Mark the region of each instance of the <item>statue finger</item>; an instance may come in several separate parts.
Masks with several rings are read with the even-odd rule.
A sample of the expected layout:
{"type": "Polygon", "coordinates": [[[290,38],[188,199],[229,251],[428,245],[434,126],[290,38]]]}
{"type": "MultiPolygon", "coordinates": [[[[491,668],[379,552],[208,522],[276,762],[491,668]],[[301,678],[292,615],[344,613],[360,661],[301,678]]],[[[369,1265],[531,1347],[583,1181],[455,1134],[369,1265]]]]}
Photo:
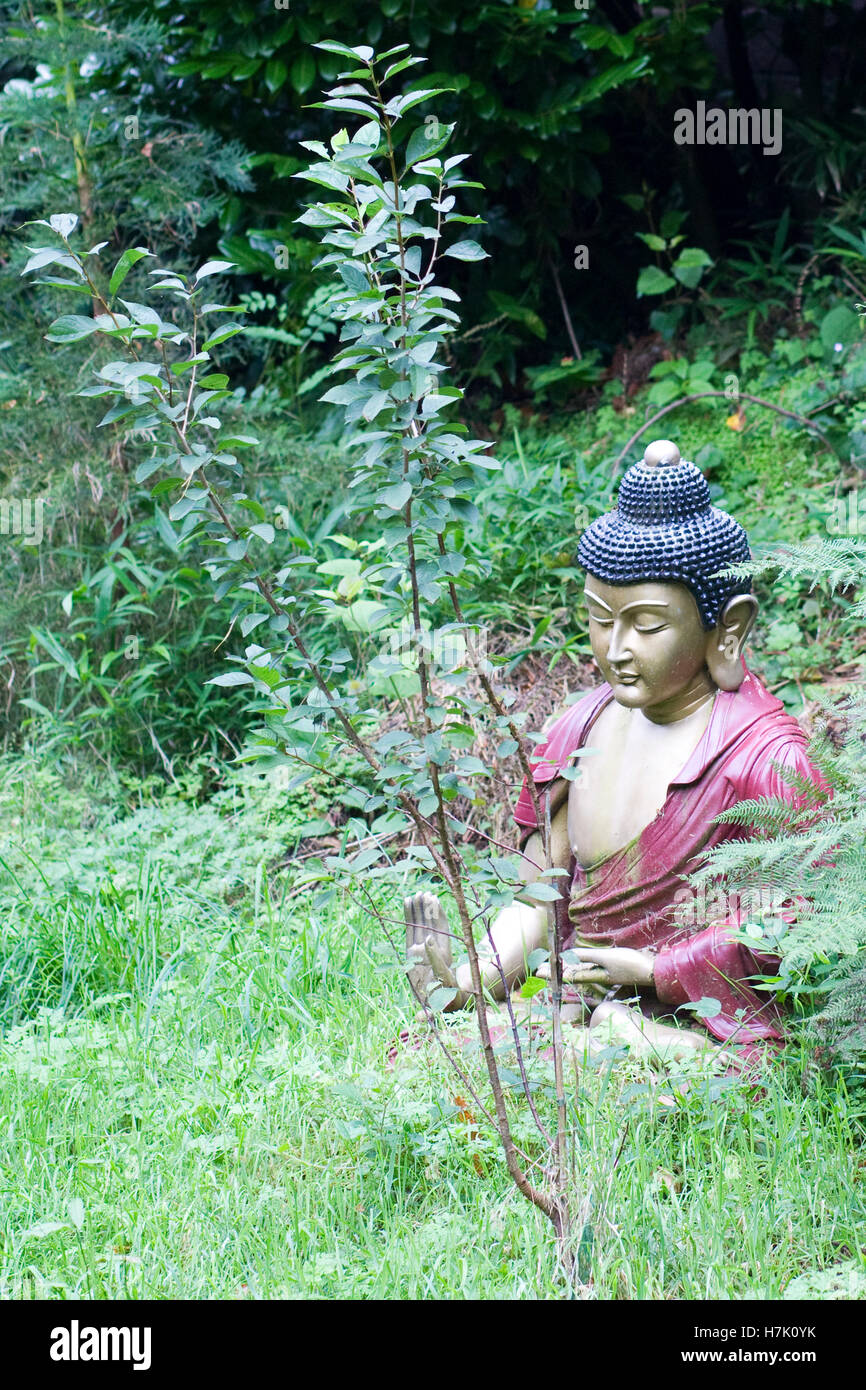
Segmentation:
{"type": "Polygon", "coordinates": [[[612,948],[577,947],[572,949],[570,953],[578,957],[583,962],[594,964],[601,964],[606,958],[612,948]]]}
{"type": "Polygon", "coordinates": [[[563,965],[563,981],[569,983],[588,983],[611,984],[610,974],[602,967],[588,963],[580,965],[563,965]]]}
{"type": "Polygon", "coordinates": [[[457,980],[449,963],[444,956],[435,937],[431,934],[427,936],[425,944],[427,958],[438,980],[449,987],[457,987],[457,980]]]}
{"type": "Polygon", "coordinates": [[[416,920],[414,902],[414,897],[404,897],[403,903],[404,917],[406,928],[406,945],[407,953],[412,951],[413,946],[416,944],[416,920]]]}
{"type": "Polygon", "coordinates": [[[452,957],[451,942],[451,935],[448,921],[438,897],[431,892],[423,894],[425,920],[429,931],[434,935],[443,957],[450,967],[452,957]]]}
{"type": "Polygon", "coordinates": [[[407,928],[407,943],[418,948],[423,955],[424,943],[428,931],[423,900],[423,894],[418,893],[405,900],[407,928]]]}
{"type": "MultiPolygon", "coordinates": [[[[609,983],[608,973],[602,967],[589,964],[573,964],[563,963],[562,972],[563,983],[609,983]]],[[[544,962],[533,972],[536,977],[547,980],[551,979],[551,971],[549,962],[544,962]]]]}

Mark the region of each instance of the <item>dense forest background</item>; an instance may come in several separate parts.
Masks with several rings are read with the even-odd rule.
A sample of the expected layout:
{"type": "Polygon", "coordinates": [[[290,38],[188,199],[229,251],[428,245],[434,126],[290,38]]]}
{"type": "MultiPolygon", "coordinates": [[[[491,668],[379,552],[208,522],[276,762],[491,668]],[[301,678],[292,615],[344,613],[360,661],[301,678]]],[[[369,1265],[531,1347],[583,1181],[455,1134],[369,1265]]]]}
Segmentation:
{"type": "MultiPolygon", "coordinates": [[[[50,322],[70,309],[54,272],[23,275],[49,215],[76,213],[83,247],[104,242],[106,265],[136,246],[183,273],[215,257],[228,263],[215,290],[247,328],[214,349],[232,387],[224,415],[256,433],[244,484],[275,527],[274,560],[300,552],[321,567],[377,543],[375,508],[348,508],[351,458],[337,413],[319,401],[339,336],[316,228],[298,220],[312,201],[305,143],[330,137],[334,114],[315,107],[344,60],[312,45],[323,39],[384,49],[405,43],[426,63],[406,73],[406,87],[448,89],[407,118],[435,147],[443,127],[469,155],[462,206],[489,260],[448,262],[462,317],[447,369],[466,393],[460,415],[503,464],[482,477],[460,542],[469,561],[464,603],[538,723],[594,678],[575,553],[577,533],[612,504],[620,474],[652,438],[672,437],[751,534],[761,611],[749,663],[838,763],[839,821],[847,827],[836,873],[815,883],[816,926],[786,977],[792,1004],[809,1016],[797,1075],[754,1105],[693,1094],[681,1128],[637,1119],[613,1204],[634,1223],[634,1260],[600,1227],[592,1276],[600,1297],[863,1296],[862,1193],[851,1153],[863,1112],[866,1009],[862,899],[863,727],[836,703],[863,682],[866,518],[866,103],[866,0],[644,4],[636,0],[258,0],[0,2],[0,706],[4,763],[0,1001],[9,1107],[31,1142],[68,1158],[83,1124],[108,1196],[72,1175],[57,1215],[48,1171],[34,1189],[20,1153],[10,1161],[19,1201],[0,1290],[120,1296],[284,1296],[287,1292],[530,1296],[554,1286],[542,1235],[523,1226],[500,1193],[489,1246],[469,1275],[459,1252],[478,1215],[477,1161],[495,1163],[482,1133],[456,1155],[423,1081],[385,1079],[380,1055],[406,1002],[356,915],[315,905],[304,880],[362,807],[320,772],[300,786],[241,764],[261,708],[213,680],[232,645],[232,600],[211,587],[207,548],[170,515],[169,491],[136,478],[151,441],[81,395],[108,354],[94,338],[46,343],[50,322]],[[676,142],[677,112],[753,108],[781,122],[781,145],[676,142]],[[113,1066],[120,1046],[129,1069],[126,1098],[104,1102],[96,1086],[55,1131],[56,1101],[113,1066]],[[179,1160],[155,1207],[116,1165],[119,1150],[148,1168],[179,1160]],[[209,1192],[196,1233],[175,1226],[189,1183],[209,1192]],[[712,1173],[706,1188],[686,1189],[694,1236],[682,1237],[678,1205],[686,1168],[712,1173]],[[287,1147],[308,1184],[301,1199],[277,1170],[287,1147]],[[178,1066],[171,1096],[150,1085],[167,1056],[178,1066]],[[309,1114],[337,1104],[336,1129],[323,1138],[309,1114]],[[444,1172],[464,1205],[443,1209],[435,1190],[444,1172]],[[290,1061],[294,1087],[267,1109],[290,1061]],[[45,532],[14,522],[21,503],[45,532]],[[87,1256],[78,1209],[88,1201],[87,1256]],[[316,1173],[344,1174],[339,1193],[316,1173]]],[[[594,1110],[594,1152],[617,1151],[624,1104],[642,1104],[651,1084],[635,1069],[594,1110]]],[[[508,796],[491,783],[469,817],[496,835],[509,834],[508,796]]],[[[135,266],[123,292],[144,299],[145,266],[135,266]]],[[[360,663],[361,634],[347,625],[346,643],[360,663]]]]}
{"type": "MultiPolygon", "coordinates": [[[[32,700],[62,722],[75,696],[68,734],[103,739],[146,771],[164,771],[163,760],[240,736],[238,703],[201,690],[202,662],[221,621],[196,581],[195,556],[176,554],[161,508],[134,485],[121,423],[94,435],[89,406],[70,393],[92,370],[91,355],[73,344],[50,359],[39,345],[57,296],[18,277],[28,255],[20,224],[49,210],[80,209],[86,233],[115,251],[143,243],[170,266],[218,254],[236,263],[231,289],[253,332],[224,349],[224,366],[268,427],[259,465],[263,493],[310,535],[339,501],[341,463],[315,390],[335,339],[313,231],[296,223],[309,194],[294,177],[307,158],[298,141],[322,136],[329,116],[311,107],[341,60],[309,45],[324,36],[410,44],[428,61],[414,85],[452,87],[423,120],[455,126],[472,151],[469,208],[486,218],[479,237],[491,260],[452,267],[464,323],[453,361],[476,429],[498,436],[510,407],[525,421],[560,412],[578,428],[588,405],[606,403],[604,458],[613,459],[638,423],[632,400],[652,377],[648,403],[665,403],[688,380],[721,388],[732,372],[745,392],[769,360],[779,379],[802,360],[812,368],[791,406],[809,413],[825,401],[846,462],[863,459],[866,434],[848,404],[864,370],[852,346],[861,337],[855,303],[866,296],[862,227],[865,150],[858,55],[866,28],[866,8],[859,4],[712,5],[566,4],[372,3],[361,18],[350,4],[222,5],[65,5],[2,5],[0,256],[3,264],[2,465],[7,494],[51,497],[44,519],[52,542],[38,551],[13,544],[0,632],[7,694],[5,738],[15,737],[32,700]],[[780,154],[765,155],[760,145],[677,145],[673,139],[675,111],[697,103],[781,110],[784,136],[780,154]],[[132,615],[145,658],[132,667],[117,655],[132,615]],[[81,678],[74,679],[33,631],[55,635],[81,678]],[[149,699],[157,681],[170,680],[178,701],[170,712],[149,699]]],[[[573,524],[553,538],[553,517],[532,544],[567,549],[573,524]]],[[[535,606],[558,608],[559,573],[535,606]]]]}

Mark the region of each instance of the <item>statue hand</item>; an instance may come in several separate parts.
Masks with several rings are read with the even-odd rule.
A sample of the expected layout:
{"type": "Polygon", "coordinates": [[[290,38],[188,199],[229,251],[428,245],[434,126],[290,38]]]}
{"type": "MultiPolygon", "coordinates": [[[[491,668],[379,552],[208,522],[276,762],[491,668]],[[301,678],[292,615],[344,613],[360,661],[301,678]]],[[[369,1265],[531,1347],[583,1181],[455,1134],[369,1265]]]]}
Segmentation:
{"type": "MultiPolygon", "coordinates": [[[[654,958],[650,951],[618,947],[608,948],[573,947],[570,953],[579,956],[579,963],[563,963],[563,982],[585,984],[652,986],[654,958]]],[[[542,978],[550,978],[550,964],[544,963],[535,973],[542,978]]]]}
{"type": "Polygon", "coordinates": [[[598,978],[597,982],[615,985],[653,986],[654,956],[650,951],[619,947],[605,948],[578,947],[573,950],[582,964],[577,966],[578,971],[585,965],[601,971],[604,978],[598,978]]]}
{"type": "MultiPolygon", "coordinates": [[[[416,894],[404,900],[404,915],[407,931],[407,960],[414,962],[409,972],[410,982],[419,996],[424,999],[435,981],[446,987],[457,988],[457,980],[452,968],[451,935],[447,918],[437,896],[429,892],[416,894]]],[[[463,1007],[468,997],[464,991],[458,989],[458,994],[446,1008],[448,1012],[463,1007]]]]}

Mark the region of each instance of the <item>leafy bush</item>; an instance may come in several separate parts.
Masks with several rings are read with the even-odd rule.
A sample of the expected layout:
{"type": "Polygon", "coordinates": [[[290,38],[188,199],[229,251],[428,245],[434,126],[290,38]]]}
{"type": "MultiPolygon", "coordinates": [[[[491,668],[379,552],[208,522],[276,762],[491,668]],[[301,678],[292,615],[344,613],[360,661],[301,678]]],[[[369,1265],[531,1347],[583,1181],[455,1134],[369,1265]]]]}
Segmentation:
{"type": "MultiPolygon", "coordinates": [[[[796,926],[791,931],[777,918],[763,926],[768,942],[782,951],[781,973],[772,983],[807,1006],[814,997],[806,1035],[819,1044],[824,1059],[844,1067],[861,1100],[866,1101],[863,1072],[866,1067],[866,912],[866,860],[862,851],[866,835],[866,692],[856,686],[834,697],[824,693],[818,732],[810,743],[810,757],[828,783],[829,793],[817,805],[812,788],[792,783],[801,797],[798,807],[779,797],[741,803],[719,817],[724,821],[754,826],[761,833],[751,842],[730,842],[714,850],[695,880],[702,883],[722,875],[734,892],[759,888],[796,904],[796,926]]],[[[854,592],[846,621],[860,633],[866,610],[866,554],[856,541],[833,540],[788,548],[767,563],[789,577],[854,592]]],[[[753,939],[761,939],[762,927],[757,922],[753,939]]]]}

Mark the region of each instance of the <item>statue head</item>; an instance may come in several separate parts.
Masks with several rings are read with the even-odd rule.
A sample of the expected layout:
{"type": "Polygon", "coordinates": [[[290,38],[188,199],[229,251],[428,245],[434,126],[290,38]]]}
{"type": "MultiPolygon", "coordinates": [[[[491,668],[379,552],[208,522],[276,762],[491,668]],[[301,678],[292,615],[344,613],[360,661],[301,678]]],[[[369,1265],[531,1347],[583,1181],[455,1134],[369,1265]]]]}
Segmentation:
{"type": "Polygon", "coordinates": [[[702,676],[723,690],[736,691],[745,676],[742,651],[758,610],[749,580],[725,577],[720,572],[750,559],[747,533],[731,516],[711,506],[708,484],[694,464],[682,460],[676,444],[659,440],[648,447],[642,460],[627,470],[619,489],[617,509],[598,518],[581,536],[577,560],[587,573],[585,590],[590,616],[590,636],[594,655],[618,702],[637,708],[662,704],[702,676]]]}

